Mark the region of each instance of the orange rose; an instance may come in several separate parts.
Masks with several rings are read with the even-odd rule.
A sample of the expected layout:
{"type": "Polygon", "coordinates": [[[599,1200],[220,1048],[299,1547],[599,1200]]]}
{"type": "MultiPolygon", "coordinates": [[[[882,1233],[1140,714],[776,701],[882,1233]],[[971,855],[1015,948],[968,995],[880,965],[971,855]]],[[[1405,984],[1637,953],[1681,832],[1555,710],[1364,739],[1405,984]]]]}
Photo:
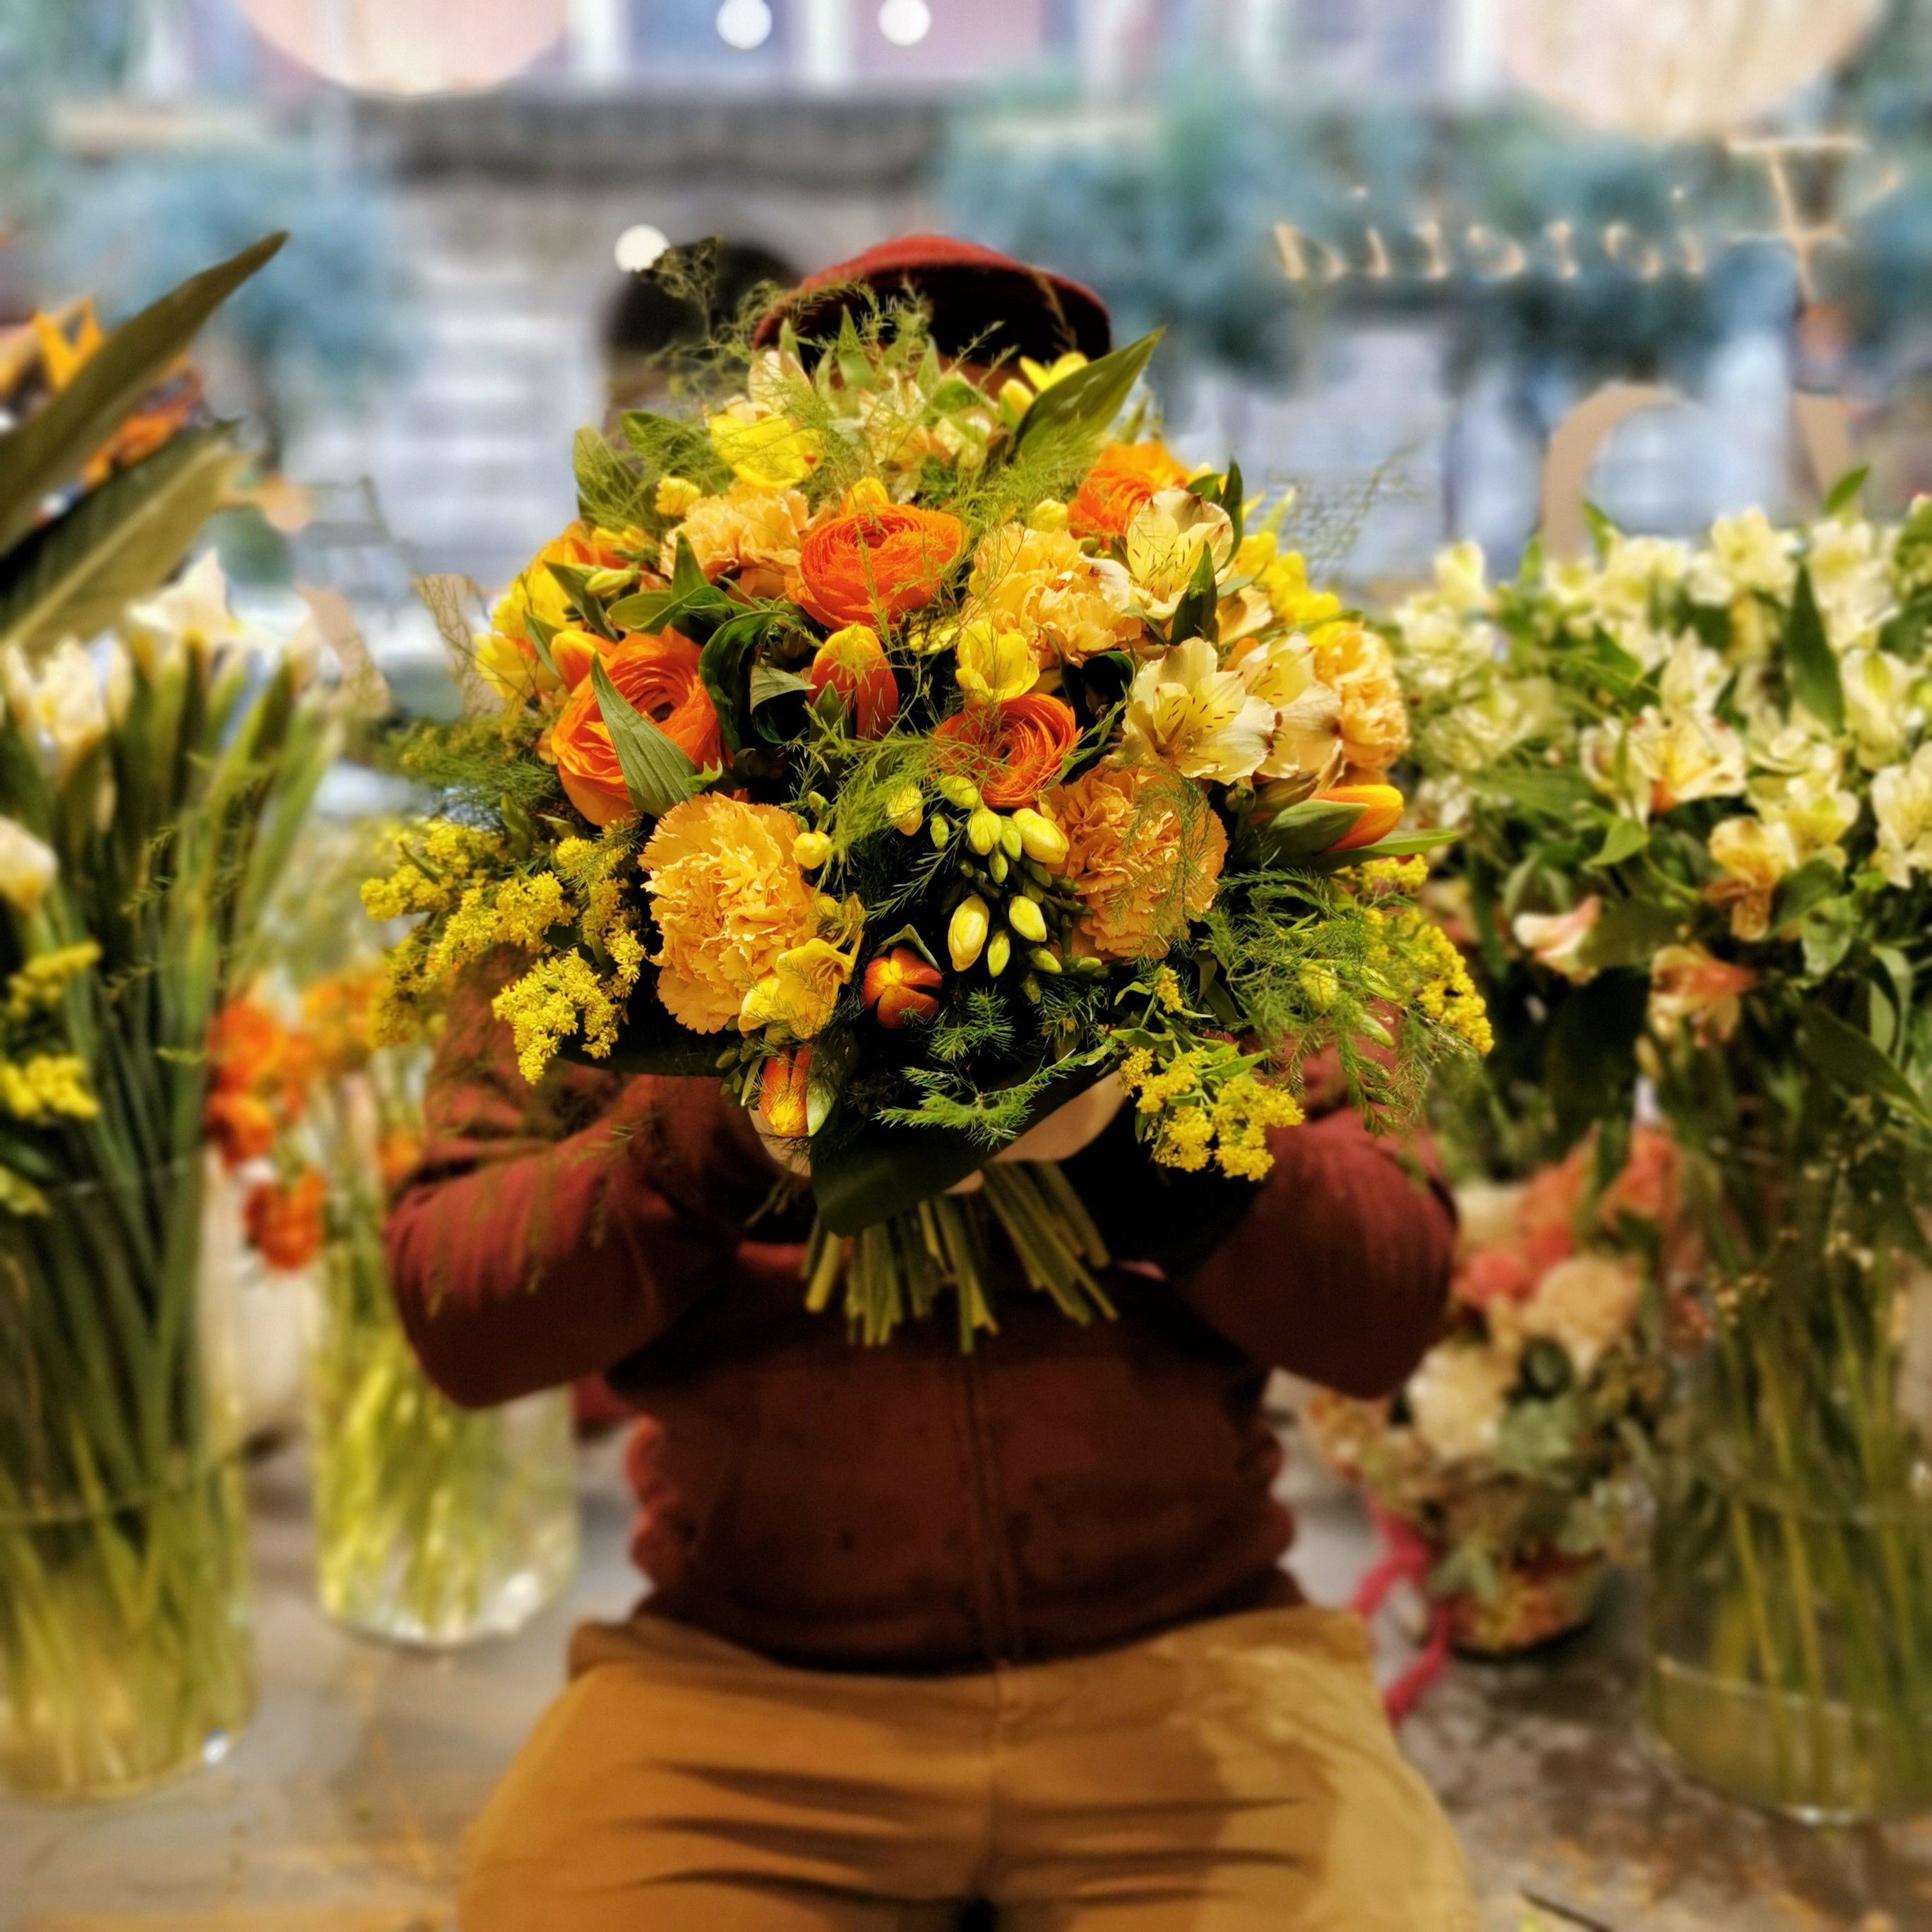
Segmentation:
{"type": "Polygon", "coordinates": [[[790,586],[795,600],[814,618],[830,628],[869,622],[881,628],[933,601],[962,548],[964,533],[958,520],[946,513],[885,503],[832,517],[805,536],[800,548],[797,574],[790,586]]]}
{"type": "MultiPolygon", "coordinates": [[[[712,702],[699,676],[699,649],[680,636],[668,632],[661,634],[627,636],[603,658],[604,669],[617,691],[703,770],[722,762],[721,734],[712,702]]],[[[596,825],[609,824],[633,812],[614,747],[598,705],[593,680],[586,676],[574,688],[551,728],[549,742],[565,790],[577,809],[596,825]]]]}
{"type": "Polygon", "coordinates": [[[1032,803],[1042,789],[1054,782],[1080,734],[1076,715],[1070,706],[1054,697],[1034,693],[996,704],[974,705],[940,722],[932,734],[935,740],[950,747],[941,769],[967,776],[978,786],[987,806],[1005,810],[1032,803]]]}
{"type": "Polygon", "coordinates": [[[1135,514],[1160,490],[1180,487],[1188,481],[1188,472],[1157,440],[1132,444],[1109,446],[1101,454],[1068,506],[1068,529],[1076,536],[1109,539],[1124,534],[1135,514]]]}
{"type": "Polygon", "coordinates": [[[308,1265],[322,1247],[325,1232],[322,1210],[327,1192],[326,1180],[320,1172],[308,1169],[292,1183],[268,1182],[250,1190],[244,1203],[244,1221],[249,1240],[271,1268],[296,1271],[308,1265]]]}
{"type": "Polygon", "coordinates": [[[943,975],[911,948],[900,945],[872,960],[861,982],[862,1004],[874,1011],[879,1024],[887,1030],[897,1030],[911,1022],[929,1020],[938,1013],[938,1003],[932,993],[943,984],[943,975]]]}
{"type": "Polygon", "coordinates": [[[829,685],[844,698],[856,735],[862,740],[881,736],[897,715],[900,700],[896,681],[876,632],[869,626],[854,623],[833,633],[818,650],[806,674],[811,695],[814,702],[829,685]]]}

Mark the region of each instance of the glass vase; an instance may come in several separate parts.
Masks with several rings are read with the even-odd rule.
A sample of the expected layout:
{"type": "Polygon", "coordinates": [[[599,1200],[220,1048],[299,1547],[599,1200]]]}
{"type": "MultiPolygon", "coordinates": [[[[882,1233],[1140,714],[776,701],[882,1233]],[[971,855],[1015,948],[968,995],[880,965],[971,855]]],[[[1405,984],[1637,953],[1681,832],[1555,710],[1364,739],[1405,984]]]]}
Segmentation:
{"type": "Polygon", "coordinates": [[[254,1706],[245,1521],[229,1405],[212,1372],[198,1292],[200,1166],[187,1162],[151,1175],[50,1190],[43,1212],[0,1218],[0,1784],[22,1795],[77,1801],[128,1793],[221,1754],[254,1706]]]}
{"type": "Polygon", "coordinates": [[[1932,1486],[1906,1352],[1915,1270],[1870,1215],[1873,1194],[1850,1185],[1850,1166],[1825,1160],[1796,1173],[1762,1172],[1726,1188],[1709,1248],[1717,1330],[1695,1368],[1659,1477],[1646,1699],[1652,1734],[1684,1769],[1732,1796],[1816,1823],[1885,1820],[1932,1808],[1932,1486]]]}
{"type": "Polygon", "coordinates": [[[321,1304],[309,1368],[318,1589],[326,1614],[357,1632],[402,1644],[445,1648],[512,1634],[571,1586],[579,1549],[574,1444],[568,1390],[548,1391],[486,1411],[463,1411],[436,1391],[418,1366],[391,1303],[377,1225],[370,1216],[326,1246],[320,1276],[321,1304]]]}

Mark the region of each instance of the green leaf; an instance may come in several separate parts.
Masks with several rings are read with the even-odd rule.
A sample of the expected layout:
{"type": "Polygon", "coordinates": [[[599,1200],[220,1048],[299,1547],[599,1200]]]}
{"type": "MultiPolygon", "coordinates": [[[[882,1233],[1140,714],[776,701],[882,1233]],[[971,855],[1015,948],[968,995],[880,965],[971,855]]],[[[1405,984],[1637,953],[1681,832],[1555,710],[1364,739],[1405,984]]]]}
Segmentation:
{"type": "Polygon", "coordinates": [[[1870,464],[1855,467],[1834,484],[1824,500],[1823,514],[1826,518],[1834,518],[1856,501],[1870,474],[1870,464]]]}
{"type": "Polygon", "coordinates": [[[1844,887],[1843,871],[1826,858],[1815,857],[1786,876],[1778,885],[1770,922],[1773,930],[1778,930],[1798,920],[1844,887]]]}
{"type": "Polygon", "coordinates": [[[1903,1070],[1865,1034],[1822,1006],[1810,1003],[1801,1010],[1797,1037],[1800,1052],[1816,1070],[1848,1089],[1882,1100],[1924,1125],[1932,1126],[1932,1110],[1903,1070]]]}
{"type": "Polygon", "coordinates": [[[1243,538],[1244,526],[1244,482],[1238,463],[1231,458],[1227,470],[1225,484],[1221,494],[1221,505],[1231,519],[1234,544],[1238,548],[1243,538]]]}
{"type": "Polygon", "coordinates": [[[207,519],[224,500],[235,458],[225,428],[214,426],[176,436],[154,454],[115,476],[0,560],[0,640],[16,643],[29,652],[50,646],[65,634],[88,638],[116,620],[130,603],[148,596],[169,578],[207,519]]]}
{"type": "Polygon", "coordinates": [[[672,583],[666,588],[633,594],[610,605],[605,614],[610,624],[625,630],[655,634],[667,628],[710,630],[722,619],[742,609],[724,592],[706,581],[686,538],[680,536],[677,540],[672,583]]]}
{"type": "Polygon", "coordinates": [[[1844,723],[1844,699],[1840,668],[1827,639],[1808,566],[1801,566],[1798,572],[1786,640],[1786,670],[1791,696],[1834,731],[1843,730],[1844,723]]]}
{"type": "Polygon", "coordinates": [[[641,813],[659,818],[698,789],[700,776],[691,759],[651,722],[637,712],[614,684],[600,657],[592,659],[591,675],[599,710],[615,749],[631,800],[641,813]]]}
{"type": "Polygon", "coordinates": [[[810,692],[808,680],[790,671],[762,662],[753,668],[750,680],[750,702],[753,709],[782,697],[794,693],[810,692]]]}
{"type": "Polygon", "coordinates": [[[545,567],[565,592],[566,597],[586,628],[607,641],[615,642],[620,634],[609,620],[604,605],[587,587],[590,572],[581,567],[552,562],[545,567]]]}
{"type": "Polygon", "coordinates": [[[264,238],[229,260],[190,278],[116,328],[68,385],[17,429],[0,439],[0,553],[4,553],[33,527],[43,497],[74,476],[186,348],[216,307],[276,254],[286,237],[280,232],[264,238]]]}
{"type": "Polygon", "coordinates": [[[1376,860],[1409,857],[1433,850],[1457,842],[1464,836],[1460,831],[1438,829],[1397,834],[1342,855],[1346,862],[1352,865],[1376,860]]]}
{"type": "Polygon", "coordinates": [[[1598,851],[1587,862],[1592,868],[1606,868],[1622,863],[1646,849],[1648,843],[1648,827],[1634,819],[1620,816],[1610,821],[1598,851]]]}
{"type": "Polygon", "coordinates": [[[1594,970],[1624,967],[1646,967],[1655,952],[1679,937],[1682,923],[1679,916],[1652,901],[1633,897],[1607,902],[1580,950],[1582,964],[1594,970]]]}
{"type": "Polygon", "coordinates": [[[728,487],[731,473],[718,456],[704,425],[642,410],[624,412],[619,420],[620,433],[644,466],[640,486],[652,485],[665,475],[677,474],[709,490],[720,491],[728,487]]]}
{"type": "Polygon", "coordinates": [[[1606,557],[1621,534],[1614,522],[1596,505],[1586,500],[1582,507],[1595,555],[1600,563],[1606,557]]]}
{"type": "Polygon", "coordinates": [[[1588,802],[1594,794],[1588,778],[1576,770],[1527,766],[1501,767],[1470,778],[1470,788],[1480,795],[1496,798],[1525,811],[1567,819],[1580,806],[1588,802]]]}
{"type": "Polygon", "coordinates": [[[727,751],[735,755],[748,743],[753,700],[749,690],[754,661],[769,622],[760,614],[750,614],[722,623],[701,648],[699,674],[710,695],[727,751]]]}
{"type": "MultiPolygon", "coordinates": [[[[1264,826],[1254,830],[1250,840],[1259,863],[1264,866],[1288,866],[1328,851],[1358,824],[1366,807],[1358,804],[1311,798],[1283,809],[1264,826]]],[[[1352,862],[1356,854],[1347,855],[1352,862]]]]}
{"type": "Polygon", "coordinates": [[[1211,547],[1204,543],[1187,586],[1174,612],[1169,632],[1170,642],[1176,645],[1198,637],[1214,639],[1218,629],[1216,617],[1217,597],[1211,547]]]}
{"type": "Polygon", "coordinates": [[[1117,417],[1164,332],[1157,330],[1077,370],[1052,385],[1036,400],[1022,422],[1015,441],[1018,448],[1048,439],[1073,447],[1101,438],[1117,417]]]}

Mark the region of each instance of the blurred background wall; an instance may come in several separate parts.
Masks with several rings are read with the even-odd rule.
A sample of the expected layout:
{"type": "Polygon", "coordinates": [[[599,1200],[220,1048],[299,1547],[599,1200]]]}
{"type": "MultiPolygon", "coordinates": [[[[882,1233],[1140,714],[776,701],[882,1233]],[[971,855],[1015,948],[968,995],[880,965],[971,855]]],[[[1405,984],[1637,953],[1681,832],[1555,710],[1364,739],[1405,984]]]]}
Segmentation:
{"type": "Polygon", "coordinates": [[[663,320],[627,268],[662,244],[722,236],[741,283],[812,271],[894,233],[938,226],[1006,248],[1088,280],[1113,304],[1120,334],[1167,329],[1154,374],[1177,446],[1303,488],[1328,565],[1358,582],[1414,576],[1444,536],[1476,536],[1508,564],[1533,530],[1544,443],[1564,412],[1604,381],[1661,382],[1683,400],[1628,421],[1598,460],[1591,494],[1630,527],[1680,531],[1750,502],[1794,508],[1809,490],[1791,431],[1793,388],[1846,394],[1881,508],[1932,481],[1932,0],[0,0],[0,322],[89,290],[117,314],[267,226],[290,226],[293,243],[236,306],[212,356],[217,396],[253,420],[313,512],[292,538],[238,527],[230,560],[270,586],[298,576],[340,586],[410,645],[406,575],[427,568],[500,582],[571,513],[570,432],[650,376],[634,352],[663,320]]]}

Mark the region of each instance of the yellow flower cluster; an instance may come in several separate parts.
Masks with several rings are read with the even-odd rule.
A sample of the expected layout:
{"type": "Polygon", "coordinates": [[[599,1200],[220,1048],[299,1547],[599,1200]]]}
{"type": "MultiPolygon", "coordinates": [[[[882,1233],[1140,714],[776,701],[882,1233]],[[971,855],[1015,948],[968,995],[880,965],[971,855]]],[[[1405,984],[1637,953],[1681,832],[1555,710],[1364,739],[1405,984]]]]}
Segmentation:
{"type": "Polygon", "coordinates": [[[57,1004],[66,986],[97,964],[100,953],[96,942],[88,940],[38,954],[9,977],[5,1013],[6,1020],[16,1024],[38,1012],[50,1010],[57,1004]]]}
{"type": "Polygon", "coordinates": [[[52,1114],[82,1120],[96,1118],[99,1106],[87,1086],[86,1064],[79,1055],[35,1054],[22,1060],[0,1060],[0,1106],[14,1119],[34,1122],[52,1114]]]}
{"type": "Polygon", "coordinates": [[[446,913],[457,906],[467,882],[480,874],[489,874],[504,861],[505,849],[500,837],[448,820],[428,820],[415,846],[398,837],[394,869],[386,877],[366,880],[360,893],[369,917],[382,922],[419,914],[446,913]]]}
{"type": "Polygon", "coordinates": [[[1269,1127],[1300,1125],[1304,1116],[1298,1102],[1284,1088],[1246,1071],[1222,1079],[1215,1078],[1214,1053],[1204,1048],[1183,1050],[1160,1066],[1150,1050],[1135,1047],[1124,1057],[1119,1072],[1121,1084],[1135,1099],[1138,1113],[1163,1116],[1151,1152],[1156,1162],[1186,1172],[1201,1172],[1212,1161],[1228,1176],[1259,1181],[1273,1166],[1265,1137],[1269,1127]]]}
{"type": "Polygon", "coordinates": [[[612,1000],[605,982],[588,961],[573,950],[549,954],[494,998],[491,1011],[512,1028],[520,1071],[533,1086],[541,1079],[564,1043],[575,1036],[592,1058],[606,1057],[614,1046],[622,1008],[612,1000]]]}
{"type": "Polygon", "coordinates": [[[1375,938],[1368,964],[1400,989],[1401,1004],[1418,1012],[1462,1041],[1479,1055],[1486,1055],[1493,1046],[1493,1036],[1484,1002],[1457,947],[1426,913],[1413,905],[1388,910],[1371,906],[1363,909],[1375,938]]]}

